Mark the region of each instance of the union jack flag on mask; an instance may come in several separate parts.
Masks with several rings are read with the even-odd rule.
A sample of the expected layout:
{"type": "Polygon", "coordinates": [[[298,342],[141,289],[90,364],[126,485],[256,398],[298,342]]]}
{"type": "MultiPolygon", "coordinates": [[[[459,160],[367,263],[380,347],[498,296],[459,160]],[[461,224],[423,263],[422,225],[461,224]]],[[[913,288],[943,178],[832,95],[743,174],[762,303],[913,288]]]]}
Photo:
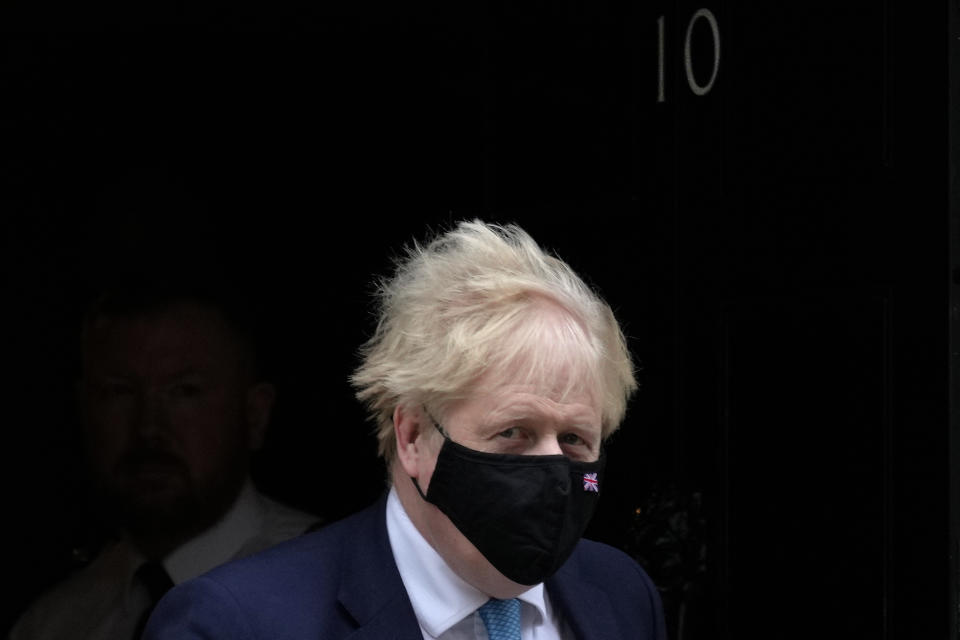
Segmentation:
{"type": "Polygon", "coordinates": [[[597,473],[584,473],[583,476],[583,487],[584,491],[598,492],[598,486],[597,473]]]}

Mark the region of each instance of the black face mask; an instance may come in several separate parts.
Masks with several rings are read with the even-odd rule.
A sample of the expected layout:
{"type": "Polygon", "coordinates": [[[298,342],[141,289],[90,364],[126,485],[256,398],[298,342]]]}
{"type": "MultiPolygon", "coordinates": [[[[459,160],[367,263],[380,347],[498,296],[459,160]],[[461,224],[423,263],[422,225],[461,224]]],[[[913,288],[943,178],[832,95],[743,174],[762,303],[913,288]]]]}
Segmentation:
{"type": "Polygon", "coordinates": [[[479,452],[456,443],[445,436],[426,495],[413,478],[421,497],[439,508],[496,569],[512,581],[525,585],[537,584],[553,574],[569,557],[592,517],[598,498],[604,463],[603,451],[596,462],[576,462],[563,455],[522,455],[479,452]]]}

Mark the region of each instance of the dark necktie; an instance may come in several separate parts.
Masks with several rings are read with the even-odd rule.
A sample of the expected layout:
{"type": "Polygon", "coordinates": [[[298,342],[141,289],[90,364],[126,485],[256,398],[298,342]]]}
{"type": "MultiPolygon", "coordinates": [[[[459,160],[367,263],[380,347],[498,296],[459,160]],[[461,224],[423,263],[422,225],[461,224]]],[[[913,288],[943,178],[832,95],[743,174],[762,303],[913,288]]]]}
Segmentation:
{"type": "Polygon", "coordinates": [[[134,630],[131,640],[140,640],[149,617],[156,605],[166,592],[174,586],[169,575],[159,562],[146,562],[137,569],[135,576],[147,589],[151,599],[149,606],[141,615],[134,630]]]}
{"type": "Polygon", "coordinates": [[[520,612],[521,606],[519,599],[513,598],[505,600],[491,599],[479,608],[478,611],[486,629],[490,640],[521,640],[520,612]]]}

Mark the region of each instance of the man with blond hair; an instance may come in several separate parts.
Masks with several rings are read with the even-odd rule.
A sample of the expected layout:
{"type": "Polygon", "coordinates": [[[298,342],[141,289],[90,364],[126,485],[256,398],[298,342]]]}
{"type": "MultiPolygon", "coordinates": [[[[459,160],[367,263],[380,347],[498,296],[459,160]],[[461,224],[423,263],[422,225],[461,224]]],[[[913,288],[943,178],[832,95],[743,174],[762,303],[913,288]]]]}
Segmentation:
{"type": "Polygon", "coordinates": [[[632,364],[621,330],[610,309],[563,261],[544,252],[522,228],[466,221],[422,246],[415,243],[378,290],[379,321],[352,379],[358,396],[369,407],[390,475],[390,488],[377,504],[325,529],[216,570],[173,590],[160,604],[147,627],[148,640],[195,638],[329,639],[364,638],[535,640],[578,638],[659,640],[665,637],[661,606],[655,587],[634,560],[611,547],[580,539],[605,486],[603,441],[620,425],[635,384],[632,364]]]}

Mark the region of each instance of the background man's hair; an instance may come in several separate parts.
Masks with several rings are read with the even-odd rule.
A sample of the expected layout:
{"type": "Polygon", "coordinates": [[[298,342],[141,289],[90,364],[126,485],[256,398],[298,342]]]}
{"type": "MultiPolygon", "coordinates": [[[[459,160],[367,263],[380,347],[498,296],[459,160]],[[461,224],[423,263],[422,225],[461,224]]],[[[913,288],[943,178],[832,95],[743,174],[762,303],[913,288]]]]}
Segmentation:
{"type": "Polygon", "coordinates": [[[255,377],[264,375],[258,346],[260,341],[260,325],[256,311],[248,292],[213,265],[199,265],[195,263],[187,267],[183,265],[179,267],[167,266],[162,269],[133,269],[101,283],[93,290],[84,310],[82,321],[82,341],[86,340],[89,332],[100,319],[129,318],[161,313],[179,304],[189,303],[217,311],[232,331],[246,363],[255,377]]]}

